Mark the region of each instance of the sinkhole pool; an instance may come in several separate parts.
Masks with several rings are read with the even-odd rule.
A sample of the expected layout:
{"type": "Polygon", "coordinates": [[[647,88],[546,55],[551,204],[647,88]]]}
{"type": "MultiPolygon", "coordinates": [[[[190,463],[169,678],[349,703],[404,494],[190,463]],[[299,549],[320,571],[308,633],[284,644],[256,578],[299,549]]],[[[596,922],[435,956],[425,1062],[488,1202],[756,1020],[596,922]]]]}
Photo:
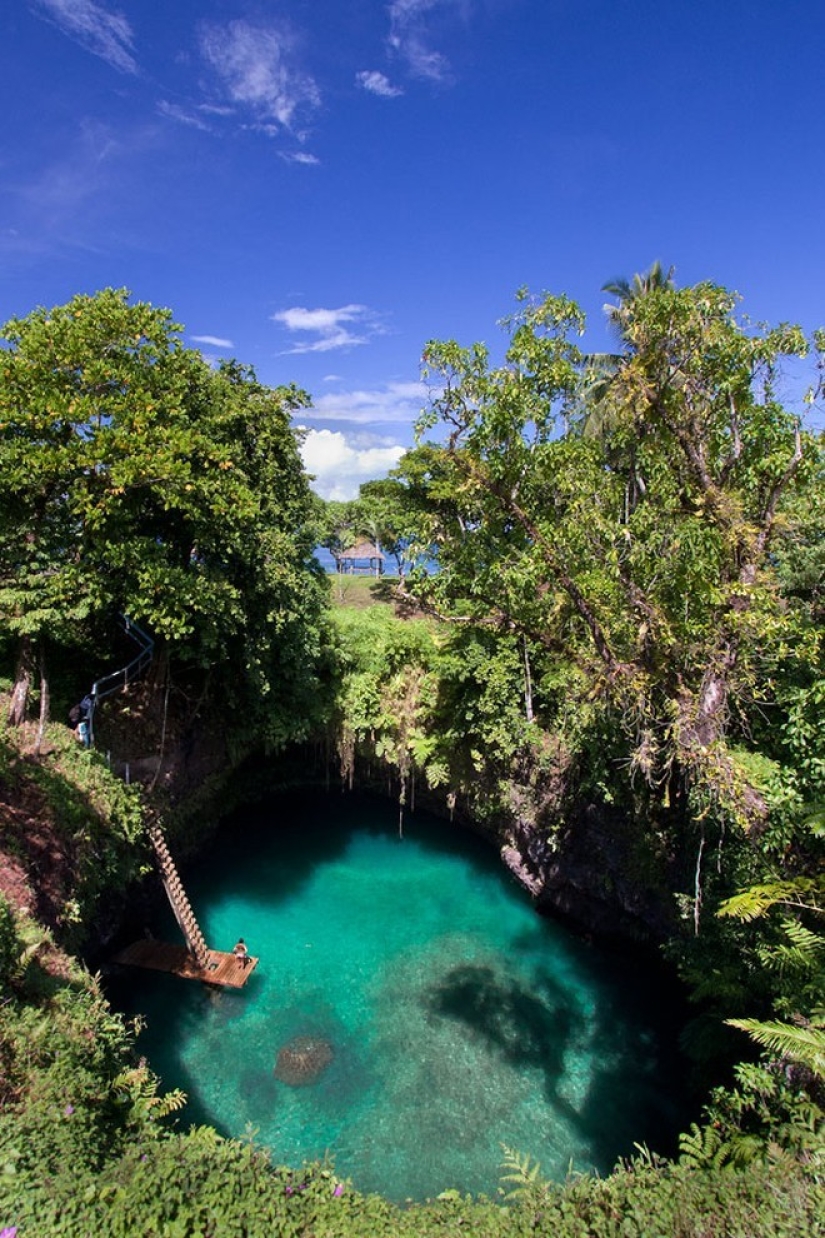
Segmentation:
{"type": "MultiPolygon", "coordinates": [[[[660,973],[603,952],[535,913],[528,897],[484,841],[425,815],[408,816],[399,840],[397,807],[390,802],[351,795],[304,793],[279,796],[232,815],[212,848],[184,875],[187,891],[210,946],[229,951],[240,935],[261,962],[243,990],[218,991],[155,972],[124,968],[107,986],[114,1007],[148,1020],[138,1044],[166,1088],[183,1087],[190,1100],[180,1120],[208,1124],[235,1138],[252,1129],[278,1163],[293,1165],[331,1155],[338,1175],[395,1201],[422,1200],[450,1188],[494,1196],[501,1180],[502,1144],[540,1160],[544,1175],[562,1180],[571,1167],[606,1172],[639,1141],[667,1153],[685,1114],[681,1064],[675,1051],[675,1015],[660,973]],[[290,1075],[282,1049],[315,1050],[305,1077],[290,1075]]],[[[170,911],[148,927],[159,939],[180,940],[170,911]]]]}

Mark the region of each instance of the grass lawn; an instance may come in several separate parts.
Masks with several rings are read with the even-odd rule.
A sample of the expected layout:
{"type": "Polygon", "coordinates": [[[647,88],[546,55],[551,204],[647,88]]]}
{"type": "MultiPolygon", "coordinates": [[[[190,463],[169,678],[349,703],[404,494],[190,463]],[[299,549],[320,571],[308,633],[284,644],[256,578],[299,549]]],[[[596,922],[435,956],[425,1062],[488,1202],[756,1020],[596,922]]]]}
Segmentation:
{"type": "Polygon", "coordinates": [[[393,591],[397,583],[397,577],[385,575],[381,577],[338,574],[330,574],[328,578],[330,582],[330,596],[333,605],[344,608],[363,610],[376,605],[382,605],[394,611],[393,591]]]}

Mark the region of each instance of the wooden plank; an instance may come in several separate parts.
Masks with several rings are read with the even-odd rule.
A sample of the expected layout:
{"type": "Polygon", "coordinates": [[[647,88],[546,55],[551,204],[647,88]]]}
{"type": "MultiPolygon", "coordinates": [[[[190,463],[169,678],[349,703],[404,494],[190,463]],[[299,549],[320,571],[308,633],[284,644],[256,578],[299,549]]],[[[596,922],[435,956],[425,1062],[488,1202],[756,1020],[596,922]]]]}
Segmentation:
{"type": "Polygon", "coordinates": [[[167,972],[183,978],[226,987],[242,988],[260,960],[249,955],[245,965],[231,953],[209,950],[207,967],[200,968],[184,946],[147,939],[141,939],[120,952],[112,961],[122,964],[167,972]]]}

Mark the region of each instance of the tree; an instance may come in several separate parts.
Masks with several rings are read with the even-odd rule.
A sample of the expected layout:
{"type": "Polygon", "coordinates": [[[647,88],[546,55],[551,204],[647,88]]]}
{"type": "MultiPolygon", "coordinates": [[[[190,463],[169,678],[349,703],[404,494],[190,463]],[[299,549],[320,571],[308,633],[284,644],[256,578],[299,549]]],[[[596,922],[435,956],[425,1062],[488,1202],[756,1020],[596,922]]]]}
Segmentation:
{"type": "Polygon", "coordinates": [[[354,528],[352,501],[328,500],[317,498],[318,512],[318,544],[327,550],[335,557],[354,544],[357,539],[354,528]]]}
{"type": "Polygon", "coordinates": [[[606,441],[612,428],[605,398],[628,353],[633,351],[627,328],[633,316],[634,307],[639,300],[657,290],[676,288],[673,279],[674,267],[670,268],[666,275],[658,259],[646,273],[633,275],[632,282],[623,277],[610,280],[602,286],[602,290],[618,298],[618,305],[606,304],[603,308],[610,324],[618,336],[625,351],[618,353],[592,353],[585,356],[584,369],[575,406],[570,418],[571,425],[576,432],[586,436],[594,436],[606,441]]]}
{"type": "Polygon", "coordinates": [[[588,366],[574,338],[585,328],[579,308],[565,298],[547,297],[536,304],[520,293],[520,310],[507,321],[511,339],[503,365],[492,367],[485,347],[432,342],[425,349],[425,371],[437,384],[420,432],[439,424],[447,436],[442,446],[427,444],[402,465],[420,495],[419,545],[437,549],[439,572],[419,575],[411,587],[421,600],[453,623],[484,625],[521,633],[538,645],[563,676],[565,708],[575,699],[586,713],[596,700],[626,737],[625,759],[631,773],[642,775],[664,806],[679,788],[690,795],[698,822],[709,806],[746,824],[762,819],[766,805],[727,742],[747,699],[760,695],[763,658],[793,636],[791,621],[778,604],[769,550],[786,501],[813,469],[814,443],[776,397],[776,375],[783,356],[805,357],[809,344],[795,326],[749,333],[735,320],[736,297],[711,283],[677,291],[668,278],[631,299],[621,322],[628,351],[604,395],[612,425],[609,453],[598,440],[561,434],[588,366]],[[626,488],[634,473],[646,479],[629,505],[626,488]]]}
{"type": "Polygon", "coordinates": [[[70,640],[74,629],[111,601],[108,573],[100,569],[101,515],[113,506],[123,507],[124,497],[143,500],[143,475],[159,475],[158,489],[168,482],[169,460],[157,430],[159,405],[166,404],[174,428],[182,388],[187,384],[178,361],[188,362],[174,342],[169,315],[146,306],[128,306],[124,294],[109,292],[95,298],[81,297],[55,310],[38,309],[25,320],[11,320],[1,333],[9,348],[3,353],[0,392],[0,465],[4,482],[0,524],[0,611],[6,615],[7,628],[19,638],[18,671],[12,705],[12,722],[23,720],[33,651],[48,640],[70,640]]]}
{"type": "Polygon", "coordinates": [[[358,528],[369,536],[372,541],[395,559],[399,576],[404,574],[404,556],[408,540],[406,531],[407,517],[407,489],[400,479],[390,477],[363,483],[359,489],[359,496],[355,504],[355,522],[358,528]]]}
{"type": "Polygon", "coordinates": [[[632,319],[636,302],[656,291],[664,289],[673,290],[675,286],[673,280],[674,267],[670,267],[666,274],[660,262],[656,260],[648,271],[642,274],[635,274],[630,282],[625,278],[614,278],[603,285],[601,290],[617,297],[619,304],[615,306],[605,306],[605,311],[611,324],[622,338],[626,337],[626,326],[632,319]]]}
{"type": "Polygon", "coordinates": [[[126,292],[109,290],[6,324],[0,375],[0,469],[5,483],[0,508],[0,604],[5,631],[18,639],[21,650],[11,720],[22,720],[32,651],[46,642],[73,643],[80,633],[116,610],[125,610],[196,667],[227,663],[266,694],[275,684],[274,658],[284,672],[292,640],[297,643],[290,673],[307,658],[320,607],[320,584],[313,584],[311,500],[289,414],[307,398],[295,388],[265,389],[249,370],[232,363],[212,372],[199,354],[184,348],[168,311],[129,301],[126,292]]]}
{"type": "Polygon", "coordinates": [[[399,573],[403,572],[403,562],[407,539],[406,529],[407,517],[407,486],[400,480],[393,477],[365,482],[360,486],[358,497],[350,501],[319,500],[318,544],[329,550],[335,557],[365,539],[395,558],[399,573]]]}

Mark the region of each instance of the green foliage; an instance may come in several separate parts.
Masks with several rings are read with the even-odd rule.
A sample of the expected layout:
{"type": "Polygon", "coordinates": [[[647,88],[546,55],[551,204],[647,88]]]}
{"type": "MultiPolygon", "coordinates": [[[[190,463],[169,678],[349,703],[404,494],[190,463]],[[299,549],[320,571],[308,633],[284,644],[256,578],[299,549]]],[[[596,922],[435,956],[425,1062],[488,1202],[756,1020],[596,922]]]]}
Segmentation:
{"type": "Polygon", "coordinates": [[[336,610],[340,685],[337,695],[336,739],[344,777],[352,777],[356,753],[377,758],[398,777],[401,804],[411,803],[415,778],[421,775],[429,788],[442,788],[446,795],[462,792],[480,818],[501,810],[509,779],[540,737],[527,719],[525,705],[525,652],[522,642],[475,632],[454,632],[424,620],[399,620],[386,608],[376,606],[364,611],[336,610]]]}
{"type": "Polygon", "coordinates": [[[756,1163],[773,1164],[779,1161],[804,1165],[807,1171],[822,1181],[825,1120],[820,1093],[810,1075],[773,1063],[740,1063],[735,1067],[733,1086],[713,1088],[706,1110],[705,1126],[693,1124],[690,1132],[680,1138],[682,1162],[694,1168],[706,1168],[711,1164],[728,1164],[739,1167],[756,1163]]]}
{"type": "MultiPolygon", "coordinates": [[[[134,1032],[108,1011],[94,983],[66,959],[40,927],[0,902],[0,1217],[24,1238],[229,1235],[358,1238],[483,1234],[487,1238],[604,1238],[815,1233],[823,1215],[823,1085],[821,836],[811,815],[822,783],[821,449],[775,398],[781,358],[806,353],[798,328],[743,329],[731,294],[708,283],[680,291],[659,266],[633,284],[613,284],[622,352],[595,370],[577,343],[584,317],[567,298],[519,299],[504,365],[493,366],[486,348],[431,343],[424,359],[435,393],[421,430],[440,423],[445,438],[410,452],[397,479],[364,487],[355,505],[322,505],[309,494],[288,417],[305,399],[295,388],[266,389],[234,362],[214,372],[184,348],[168,314],[109,291],[6,325],[0,371],[0,648],[32,669],[34,656],[91,648],[119,608],[145,623],[198,687],[209,679],[238,743],[250,735],[278,745],[318,727],[328,711],[322,668],[335,690],[333,726],[345,775],[360,754],[397,779],[401,804],[410,802],[417,777],[490,813],[501,810],[513,777],[537,778],[548,749],[569,751],[573,788],[623,807],[647,845],[637,876],[664,856],[681,875],[687,923],[722,903],[696,938],[674,945],[700,1007],[699,1026],[730,1048],[744,1029],[768,1057],[736,1066],[731,1087],[713,1089],[704,1122],[683,1135],[678,1165],[644,1152],[603,1180],[583,1176],[549,1184],[530,1155],[507,1148],[497,1202],[447,1190],[430,1202],[401,1209],[338,1180],[331,1164],[281,1168],[250,1140],[225,1140],[206,1127],[178,1133],[164,1123],[184,1106],[182,1093],[161,1094],[149,1067],[135,1056],[134,1032]],[[330,634],[323,619],[325,584],[309,562],[323,524],[323,541],[339,546],[365,535],[398,554],[412,530],[421,556],[437,555],[439,572],[412,571],[409,589],[440,623],[398,620],[385,608],[338,611],[330,634]]],[[[99,761],[54,727],[40,762],[23,763],[17,743],[0,735],[0,778],[45,807],[71,859],[72,879],[57,917],[64,940],[81,931],[103,891],[121,887],[139,865],[140,804],[99,761]]]]}
{"type": "Polygon", "coordinates": [[[461,1233],[482,1238],[645,1238],[654,1234],[677,1238],[706,1238],[710,1234],[724,1234],[729,1238],[787,1238],[816,1233],[823,1202],[822,1187],[781,1161],[768,1167],[694,1169],[668,1166],[647,1155],[619,1168],[607,1179],[574,1178],[561,1187],[535,1178],[525,1196],[504,1205],[447,1190],[434,1200],[400,1209],[376,1196],[364,1196],[337,1178],[330,1165],[318,1164],[292,1170],[272,1166],[267,1153],[236,1141],[219,1140],[209,1129],[196,1128],[184,1136],[172,1136],[131,1150],[94,1177],[76,1173],[74,1193],[60,1200],[51,1188],[37,1187],[31,1196],[14,1199],[0,1185],[0,1201],[15,1218],[20,1238],[83,1238],[92,1232],[103,1238],[204,1238],[209,1235],[244,1238],[384,1238],[450,1238],[461,1233]]]}
{"type": "Polygon", "coordinates": [[[710,283],[678,291],[660,269],[622,300],[620,326],[625,349],[598,397],[611,431],[598,437],[567,433],[573,408],[580,408],[588,361],[573,339],[584,327],[580,311],[565,298],[549,297],[533,302],[520,293],[520,308],[506,323],[511,337],[503,366],[491,366],[486,348],[433,342],[425,350],[426,372],[435,382],[431,411],[421,420],[422,433],[438,423],[445,434],[444,445],[425,444],[401,463],[417,515],[417,549],[438,555],[438,573],[413,572],[409,589],[449,621],[523,633],[549,660],[578,668],[576,708],[601,708],[612,731],[624,733],[624,769],[644,780],[667,805],[674,786],[686,788],[698,814],[711,808],[747,826],[760,816],[763,805],[727,748],[732,712],[770,692],[764,671],[794,637],[795,621],[778,605],[768,552],[785,500],[816,477],[817,447],[775,399],[775,374],[783,356],[804,356],[808,346],[799,329],[744,330],[734,318],[736,297],[710,283]]]}
{"type": "Polygon", "coordinates": [[[814,910],[822,909],[823,881],[816,877],[799,877],[782,881],[754,885],[724,901],[718,910],[718,915],[727,916],[747,922],[759,919],[769,910],[776,905],[792,906],[814,910]]]}
{"type": "Polygon", "coordinates": [[[399,479],[388,478],[362,483],[357,499],[346,501],[316,499],[317,539],[319,544],[327,549],[335,556],[364,540],[374,544],[379,551],[395,559],[396,569],[400,572],[404,566],[404,557],[407,543],[408,503],[408,489],[399,479]]]}
{"type": "Polygon", "coordinates": [[[22,945],[18,936],[14,916],[11,908],[5,898],[0,894],[0,985],[4,990],[11,984],[16,977],[21,962],[22,945]]]}
{"type": "Polygon", "coordinates": [[[117,610],[128,613],[174,650],[179,661],[202,669],[219,667],[233,708],[254,718],[274,743],[301,730],[296,699],[312,700],[313,672],[320,648],[324,586],[312,561],[314,509],[289,417],[307,398],[295,387],[263,388],[250,370],[231,362],[211,371],[198,353],[185,349],[169,312],[129,301],[126,292],[109,290],[7,323],[0,336],[8,344],[0,359],[0,606],[2,633],[19,636],[24,660],[32,643],[77,644],[90,625],[101,624],[117,610]]]}
{"type": "MultiPolygon", "coordinates": [[[[822,871],[819,864],[815,876],[800,875],[749,887],[723,903],[717,914],[746,923],[765,922],[755,950],[759,963],[772,976],[772,1006],[779,1015],[792,1018],[793,1022],[738,1017],[727,1020],[731,1025],[749,1033],[754,1041],[772,1054],[781,1056],[801,1065],[819,1079],[820,1089],[825,1085],[825,970],[822,966],[825,944],[822,932],[823,898],[825,894],[822,871]],[[772,914],[778,907],[784,912],[780,918],[772,914]]],[[[821,844],[818,840],[812,845],[816,851],[821,844]]]]}
{"type": "Polygon", "coordinates": [[[820,1018],[799,1026],[793,1026],[785,1023],[760,1021],[753,1019],[730,1019],[727,1023],[749,1033],[754,1040],[772,1054],[794,1060],[825,1080],[825,1019],[820,1018]]]}
{"type": "Polygon", "coordinates": [[[406,803],[408,782],[417,769],[425,769],[429,754],[425,740],[433,682],[431,670],[437,652],[430,627],[422,621],[399,621],[384,607],[372,607],[365,611],[340,610],[335,613],[338,642],[338,662],[341,679],[337,696],[338,718],[336,725],[339,756],[343,775],[352,779],[358,746],[368,745],[370,751],[395,772],[399,780],[401,804],[406,803]]]}
{"type": "Polygon", "coordinates": [[[501,1182],[510,1186],[505,1195],[506,1200],[516,1200],[536,1210],[545,1205],[550,1198],[552,1189],[550,1183],[541,1177],[541,1165],[529,1156],[502,1144],[503,1157],[501,1182]]]}
{"type": "Polygon", "coordinates": [[[14,993],[0,1008],[0,1049],[4,1066],[3,1105],[0,1114],[0,1181],[21,1194],[40,1182],[63,1181],[67,1192],[71,1186],[70,1175],[86,1169],[94,1173],[138,1130],[144,1129],[150,1116],[145,1103],[157,1086],[143,1066],[141,1079],[128,1070],[132,1052],[132,1037],[120,1018],[111,1013],[89,977],[79,973],[62,983],[48,968],[55,956],[41,935],[23,973],[16,978],[14,993]]]}
{"type": "Polygon", "coordinates": [[[363,1196],[327,1163],[290,1168],[278,1166],[253,1140],[224,1140],[209,1128],[196,1127],[182,1134],[166,1129],[159,1118],[180,1107],[181,1096],[161,1097],[144,1062],[135,1062],[132,1031],[107,1010],[90,978],[79,973],[45,991],[28,968],[26,979],[0,1007],[0,1221],[17,1226],[18,1238],[152,1238],[157,1235],[203,1238],[208,1234],[256,1238],[307,1238],[443,1238],[460,1233],[494,1238],[647,1238],[652,1233],[703,1238],[709,1233],[776,1238],[814,1232],[825,1201],[813,1151],[822,1136],[802,1097],[777,1075],[742,1067],[739,1098],[719,1097],[711,1134],[694,1129],[684,1142],[683,1163],[675,1167],[644,1152],[606,1178],[571,1177],[565,1185],[547,1182],[530,1156],[505,1148],[503,1187],[497,1202],[447,1189],[435,1200],[400,1208],[376,1196],[363,1196]],[[798,1152],[800,1159],[773,1152],[742,1126],[762,1121],[770,1110],[772,1137],[798,1152]],[[784,1131],[764,1096],[784,1087],[784,1131]]]}
{"type": "MultiPolygon", "coordinates": [[[[0,772],[10,796],[30,806],[51,838],[51,846],[58,857],[53,875],[54,889],[64,892],[63,905],[51,907],[51,916],[63,945],[76,949],[85,939],[102,895],[122,890],[139,875],[146,860],[143,848],[137,845],[143,834],[143,810],[138,789],[127,785],[110,771],[102,755],[85,749],[65,726],[53,725],[47,731],[48,755],[35,762],[23,758],[24,739],[15,728],[0,727],[0,772]]],[[[15,837],[9,825],[6,845],[15,846],[28,864],[24,821],[23,834],[15,837]]]]}
{"type": "Polygon", "coordinates": [[[732,1159],[732,1150],[714,1125],[707,1125],[700,1128],[696,1123],[692,1123],[689,1132],[682,1134],[679,1141],[681,1163],[693,1169],[719,1169],[732,1159]]]}

